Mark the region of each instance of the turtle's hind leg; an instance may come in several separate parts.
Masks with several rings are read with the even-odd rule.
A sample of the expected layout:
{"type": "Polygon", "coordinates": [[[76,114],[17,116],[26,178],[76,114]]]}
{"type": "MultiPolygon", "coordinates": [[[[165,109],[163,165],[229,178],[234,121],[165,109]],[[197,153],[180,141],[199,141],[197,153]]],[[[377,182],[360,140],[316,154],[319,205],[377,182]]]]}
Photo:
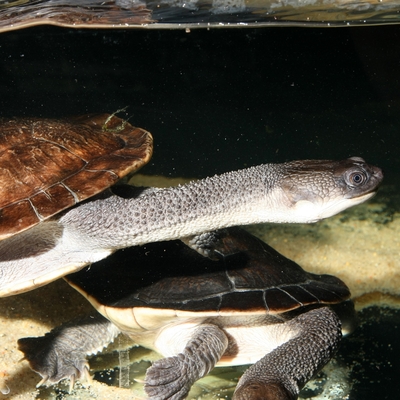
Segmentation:
{"type": "Polygon", "coordinates": [[[297,336],[273,350],[252,366],[245,372],[239,382],[232,400],[248,400],[253,399],[276,400],[296,400],[301,389],[333,356],[341,339],[341,323],[336,314],[328,306],[311,310],[302,314],[285,323],[286,327],[298,331],[297,336]]]}
{"type": "Polygon", "coordinates": [[[189,391],[194,382],[208,374],[219,360],[227,348],[228,343],[228,339],[223,331],[214,325],[208,325],[204,324],[194,331],[193,337],[187,344],[183,352],[173,357],[164,358],[157,361],[147,370],[145,381],[145,390],[151,400],[177,400],[186,398],[189,391]]]}

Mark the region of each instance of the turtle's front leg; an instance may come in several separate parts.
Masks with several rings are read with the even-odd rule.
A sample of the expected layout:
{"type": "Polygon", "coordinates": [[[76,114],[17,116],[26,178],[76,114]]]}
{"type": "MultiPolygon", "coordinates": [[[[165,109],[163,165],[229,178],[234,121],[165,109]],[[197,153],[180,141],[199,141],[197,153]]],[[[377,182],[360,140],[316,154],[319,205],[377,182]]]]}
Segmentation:
{"type": "Polygon", "coordinates": [[[285,323],[289,329],[298,331],[297,336],[265,356],[247,370],[241,378],[234,393],[233,400],[248,400],[252,399],[275,400],[296,400],[301,389],[333,356],[341,338],[341,324],[339,319],[333,311],[327,307],[323,307],[304,313],[285,323]]]}
{"type": "Polygon", "coordinates": [[[214,230],[216,231],[205,232],[200,234],[187,237],[181,238],[181,241],[191,248],[196,251],[203,256],[211,259],[216,261],[222,258],[226,254],[222,254],[219,249],[221,246],[220,240],[222,235],[225,233],[225,230],[214,230]]]}
{"type": "Polygon", "coordinates": [[[24,353],[24,359],[28,361],[31,368],[42,376],[42,379],[37,386],[44,384],[54,384],[65,378],[71,379],[70,389],[72,388],[76,379],[86,379],[90,378],[89,371],[89,366],[85,356],[95,354],[108,345],[120,332],[116,326],[96,312],[95,314],[71,321],[58,327],[41,337],[32,337],[22,338],[18,340],[19,350],[24,353]]]}
{"type": "Polygon", "coordinates": [[[219,360],[225,351],[228,345],[228,340],[224,332],[215,325],[201,325],[194,333],[193,337],[187,344],[183,352],[174,357],[170,357],[158,360],[147,370],[145,381],[145,390],[151,400],[177,400],[186,398],[189,391],[194,382],[208,374],[219,360]]]}

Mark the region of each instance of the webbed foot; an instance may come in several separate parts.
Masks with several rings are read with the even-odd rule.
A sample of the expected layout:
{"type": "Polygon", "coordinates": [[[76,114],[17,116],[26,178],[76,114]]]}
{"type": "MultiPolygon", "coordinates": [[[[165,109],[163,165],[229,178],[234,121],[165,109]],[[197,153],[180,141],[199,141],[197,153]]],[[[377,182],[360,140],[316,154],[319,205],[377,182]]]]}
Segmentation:
{"type": "Polygon", "coordinates": [[[31,368],[42,376],[42,379],[37,386],[55,384],[64,379],[70,379],[70,390],[72,389],[76,380],[87,381],[91,382],[89,371],[89,365],[86,359],[87,355],[96,353],[101,350],[111,342],[119,333],[118,328],[98,313],[83,317],[60,326],[45,335],[41,337],[31,337],[19,339],[18,344],[19,350],[24,353],[24,359],[28,361],[31,368]]]}
{"type": "Polygon", "coordinates": [[[182,353],[178,354],[177,356],[165,358],[157,361],[147,370],[145,381],[145,390],[151,400],[178,400],[186,398],[194,382],[203,377],[213,368],[227,348],[228,340],[224,332],[215,325],[209,325],[203,324],[194,333],[182,353]]]}
{"type": "Polygon", "coordinates": [[[64,379],[70,379],[70,390],[72,389],[76,380],[86,381],[91,382],[91,378],[89,372],[89,365],[86,359],[86,354],[81,351],[70,351],[66,348],[51,345],[54,339],[50,333],[42,337],[33,337],[23,338],[18,341],[18,349],[24,353],[24,359],[28,361],[31,369],[40,374],[42,378],[37,387],[44,385],[50,385],[55,384],[64,379]]]}
{"type": "Polygon", "coordinates": [[[194,373],[190,369],[191,367],[182,353],[177,356],[161,359],[153,363],[153,365],[147,370],[145,382],[145,390],[151,400],[159,400],[168,399],[175,400],[182,399],[186,397],[193,383],[192,379],[188,378],[194,373]]]}

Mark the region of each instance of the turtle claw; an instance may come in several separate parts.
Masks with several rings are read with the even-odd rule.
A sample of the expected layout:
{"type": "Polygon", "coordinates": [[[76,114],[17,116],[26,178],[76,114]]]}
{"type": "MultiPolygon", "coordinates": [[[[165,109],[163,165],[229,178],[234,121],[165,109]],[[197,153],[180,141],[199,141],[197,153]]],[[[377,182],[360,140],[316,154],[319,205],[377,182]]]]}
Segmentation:
{"type": "Polygon", "coordinates": [[[24,354],[24,360],[28,361],[31,368],[41,375],[42,379],[37,385],[37,387],[55,384],[64,379],[70,379],[70,390],[73,389],[76,379],[91,381],[89,370],[89,365],[86,359],[86,355],[80,351],[71,351],[65,347],[52,343],[50,335],[42,337],[37,337],[23,338],[18,341],[19,348],[24,354]]]}
{"type": "Polygon", "coordinates": [[[93,382],[92,377],[90,374],[90,367],[88,363],[89,362],[86,362],[84,368],[83,372],[84,376],[84,380],[89,384],[87,385],[92,385],[93,382]]]}
{"type": "Polygon", "coordinates": [[[36,386],[36,388],[40,388],[40,387],[45,385],[49,378],[49,376],[48,375],[44,375],[40,381],[36,386]]]}
{"type": "MultiPolygon", "coordinates": [[[[86,361],[82,369],[83,370],[78,371],[77,374],[73,374],[68,377],[61,378],[64,379],[69,379],[69,386],[68,393],[71,393],[73,391],[77,379],[84,381],[88,383],[88,386],[92,385],[92,378],[89,371],[89,366],[87,362],[86,361]]],[[[42,379],[40,381],[36,386],[38,388],[42,386],[46,386],[51,385],[57,383],[47,375],[42,375],[42,379]]]]}
{"type": "Polygon", "coordinates": [[[70,378],[70,382],[69,386],[68,393],[71,393],[75,385],[75,375],[72,375],[70,378]]]}

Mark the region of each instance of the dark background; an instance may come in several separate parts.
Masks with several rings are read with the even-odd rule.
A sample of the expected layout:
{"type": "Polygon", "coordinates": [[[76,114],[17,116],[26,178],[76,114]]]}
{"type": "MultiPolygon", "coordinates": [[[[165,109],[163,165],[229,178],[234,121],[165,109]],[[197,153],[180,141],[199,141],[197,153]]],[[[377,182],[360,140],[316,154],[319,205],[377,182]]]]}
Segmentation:
{"type": "Polygon", "coordinates": [[[49,27],[39,27],[0,34],[0,115],[4,117],[23,116],[62,117],[90,112],[111,112],[129,106],[120,116],[129,117],[131,123],[149,130],[155,137],[155,151],[152,161],[142,172],[152,174],[199,177],[255,164],[305,158],[343,158],[356,155],[384,168],[387,183],[398,180],[400,165],[398,132],[400,128],[400,25],[351,28],[288,28],[192,30],[190,34],[182,30],[77,30],[49,27]]]}

